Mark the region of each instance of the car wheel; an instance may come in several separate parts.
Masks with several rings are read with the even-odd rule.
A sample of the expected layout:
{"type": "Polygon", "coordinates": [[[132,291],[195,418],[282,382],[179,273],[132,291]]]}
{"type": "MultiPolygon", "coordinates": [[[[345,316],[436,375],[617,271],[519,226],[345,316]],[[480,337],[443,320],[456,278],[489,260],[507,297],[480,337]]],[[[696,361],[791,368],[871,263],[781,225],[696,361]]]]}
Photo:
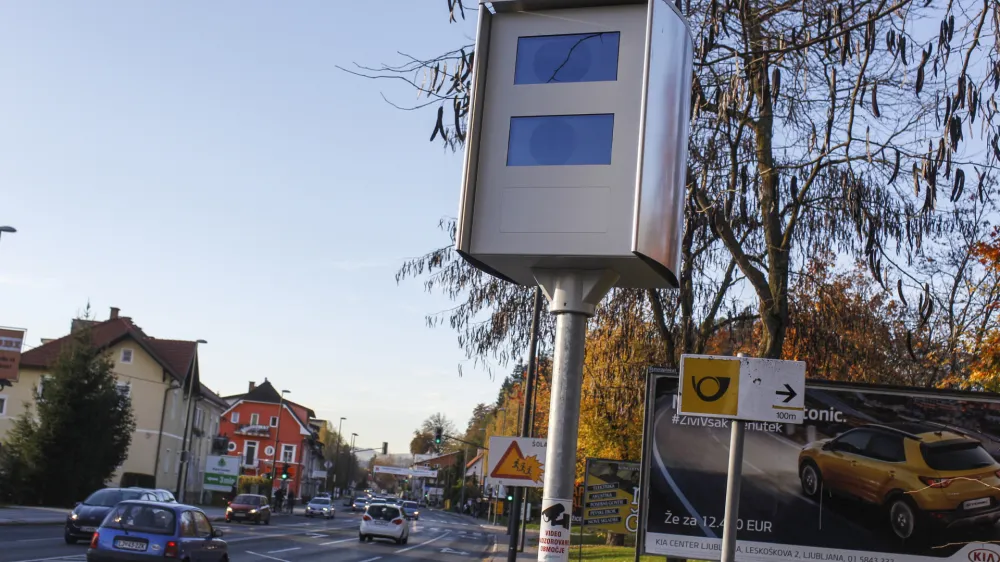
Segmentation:
{"type": "Polygon", "coordinates": [[[919,526],[919,514],[917,508],[910,499],[904,496],[898,496],[890,501],[888,509],[889,521],[891,527],[896,536],[904,540],[912,538],[917,533],[919,526]]]}
{"type": "Polygon", "coordinates": [[[823,482],[821,471],[815,463],[806,461],[800,468],[800,481],[803,493],[808,497],[816,497],[821,493],[823,482]]]}

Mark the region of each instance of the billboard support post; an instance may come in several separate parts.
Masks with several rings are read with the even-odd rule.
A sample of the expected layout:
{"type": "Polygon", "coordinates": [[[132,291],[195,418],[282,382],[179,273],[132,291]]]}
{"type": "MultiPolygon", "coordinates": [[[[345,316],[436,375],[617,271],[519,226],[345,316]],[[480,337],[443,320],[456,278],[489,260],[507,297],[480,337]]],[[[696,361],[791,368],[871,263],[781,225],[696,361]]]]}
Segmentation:
{"type": "Polygon", "coordinates": [[[735,557],[741,485],[745,428],[745,422],[734,420],[731,426],[731,433],[725,506],[721,562],[735,562],[735,557]]]}
{"type": "MultiPolygon", "coordinates": [[[[531,407],[533,401],[536,372],[538,336],[542,303],[542,292],[537,286],[534,291],[531,329],[529,343],[529,352],[525,386],[523,417],[521,421],[520,437],[531,437],[531,407]]],[[[523,487],[515,488],[511,517],[512,529],[508,551],[508,562],[515,562],[518,548],[523,551],[524,537],[526,530],[524,526],[519,527],[518,517],[521,517],[521,525],[524,525],[525,516],[521,513],[527,490],[523,487]]]]}

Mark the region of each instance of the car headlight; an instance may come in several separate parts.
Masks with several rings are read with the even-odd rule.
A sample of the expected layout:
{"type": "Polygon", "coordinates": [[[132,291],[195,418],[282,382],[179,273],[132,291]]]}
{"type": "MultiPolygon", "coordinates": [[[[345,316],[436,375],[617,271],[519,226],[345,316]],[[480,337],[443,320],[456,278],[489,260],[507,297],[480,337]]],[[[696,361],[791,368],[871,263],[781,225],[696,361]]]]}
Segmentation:
{"type": "Polygon", "coordinates": [[[249,509],[249,514],[255,514],[257,513],[257,509],[251,509],[250,511],[249,509]]]}
{"type": "Polygon", "coordinates": [[[72,512],[70,516],[70,519],[74,521],[78,519],[79,517],[79,516],[76,512],[72,512]]]}
{"type": "Polygon", "coordinates": [[[227,513],[232,513],[232,511],[233,511],[231,507],[227,507],[226,512],[227,513]]]}

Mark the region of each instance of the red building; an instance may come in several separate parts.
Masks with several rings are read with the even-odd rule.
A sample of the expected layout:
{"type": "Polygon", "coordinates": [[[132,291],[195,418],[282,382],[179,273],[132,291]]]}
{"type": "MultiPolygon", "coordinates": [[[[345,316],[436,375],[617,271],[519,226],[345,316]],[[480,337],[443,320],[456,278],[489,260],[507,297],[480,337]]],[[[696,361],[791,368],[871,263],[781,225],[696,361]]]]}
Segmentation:
{"type": "Polygon", "coordinates": [[[275,472],[274,488],[282,487],[295,493],[296,497],[311,496],[322,488],[326,475],[323,465],[322,448],[317,432],[310,422],[315,419],[315,414],[311,409],[286,399],[266,380],[260,386],[250,383],[248,393],[224,398],[231,406],[222,414],[219,426],[220,435],[228,439],[228,455],[242,457],[243,475],[263,476],[271,473],[276,457],[278,466],[275,472]],[[287,469],[288,478],[284,480],[280,476],[287,469]]]}

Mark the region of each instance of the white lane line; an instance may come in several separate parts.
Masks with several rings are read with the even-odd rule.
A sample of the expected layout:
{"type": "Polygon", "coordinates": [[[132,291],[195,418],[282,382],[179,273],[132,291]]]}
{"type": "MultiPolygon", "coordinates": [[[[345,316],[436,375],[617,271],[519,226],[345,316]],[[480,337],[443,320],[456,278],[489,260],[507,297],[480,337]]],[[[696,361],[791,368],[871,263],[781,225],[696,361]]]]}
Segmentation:
{"type": "Polygon", "coordinates": [[[81,555],[68,555],[56,557],[42,558],[36,559],[13,561],[16,562],[43,562],[57,560],[80,560],[85,559],[85,554],[81,555]]]}
{"type": "Polygon", "coordinates": [[[33,542],[38,541],[57,540],[63,537],[56,537],[37,538],[29,539],[20,539],[13,542],[33,542]]]}
{"type": "Polygon", "coordinates": [[[287,548],[278,550],[270,551],[266,552],[269,554],[274,554],[293,551],[299,550],[302,548],[300,547],[290,547],[292,548],[287,548]]]}
{"type": "MultiPolygon", "coordinates": [[[[704,518],[700,515],[687,498],[673,479],[663,462],[655,439],[651,439],[653,446],[653,456],[658,467],[668,484],[680,500],[687,511],[694,517],[705,536],[709,538],[718,538],[714,531],[706,524],[704,518]]],[[[663,416],[671,410],[665,407],[654,421],[654,428],[658,426],[663,416]]]]}
{"type": "Polygon", "coordinates": [[[382,558],[380,555],[379,557],[376,557],[370,558],[359,562],[373,562],[382,558]]]}
{"type": "Polygon", "coordinates": [[[341,543],[345,542],[359,540],[351,536],[351,538],[343,539],[321,543],[318,545],[323,546],[341,543]]]}
{"type": "Polygon", "coordinates": [[[283,559],[262,554],[250,551],[246,551],[247,554],[249,554],[265,558],[276,561],[277,562],[290,562],[288,561],[283,559]]]}
{"type": "MultiPolygon", "coordinates": [[[[279,537],[300,535],[302,532],[291,532],[289,533],[282,533],[268,534],[252,535],[231,539],[223,539],[228,543],[242,542],[244,541],[265,539],[279,537]]],[[[25,561],[28,562],[34,562],[32,561],[25,561]]]]}
{"type": "MultiPolygon", "coordinates": [[[[435,538],[416,545],[412,546],[396,551],[396,554],[406,552],[437,541],[447,536],[450,532],[445,532],[445,533],[435,538]]],[[[365,560],[361,562],[366,562],[365,560]]]]}

